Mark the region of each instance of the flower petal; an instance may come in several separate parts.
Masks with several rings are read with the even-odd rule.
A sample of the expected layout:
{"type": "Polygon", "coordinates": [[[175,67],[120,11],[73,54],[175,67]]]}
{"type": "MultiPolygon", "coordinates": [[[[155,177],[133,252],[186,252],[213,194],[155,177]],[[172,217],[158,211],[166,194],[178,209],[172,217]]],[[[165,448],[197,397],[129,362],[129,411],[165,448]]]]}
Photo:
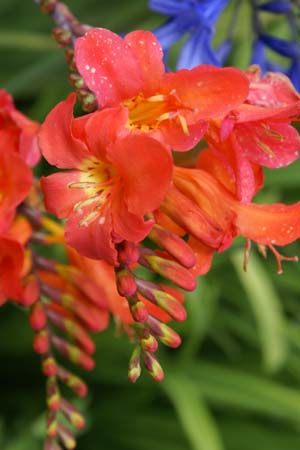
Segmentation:
{"type": "Polygon", "coordinates": [[[86,121],[85,130],[86,141],[92,154],[98,158],[105,161],[107,160],[106,151],[107,147],[118,138],[127,133],[125,127],[128,117],[128,112],[126,108],[120,107],[115,108],[108,108],[103,110],[97,111],[90,115],[89,119],[86,121]]]}
{"type": "Polygon", "coordinates": [[[162,122],[160,128],[163,135],[162,139],[166,146],[171,147],[175,151],[187,151],[195,147],[195,146],[200,140],[203,136],[207,129],[207,122],[201,120],[195,124],[189,125],[188,128],[188,133],[184,132],[181,124],[179,120],[167,120],[162,122]]]}
{"type": "Polygon", "coordinates": [[[2,236],[0,240],[0,298],[10,298],[14,300],[17,300],[21,294],[22,289],[21,284],[21,273],[24,257],[24,251],[22,245],[18,242],[12,239],[2,236]]]}
{"type": "Polygon", "coordinates": [[[290,205],[286,205],[279,203],[268,205],[262,205],[250,204],[248,205],[236,204],[234,208],[237,214],[235,224],[239,234],[260,244],[267,245],[273,244],[282,246],[291,243],[300,237],[300,202],[290,205]]]}
{"type": "Polygon", "coordinates": [[[202,65],[190,70],[180,70],[174,73],[166,73],[162,89],[168,92],[174,92],[180,101],[188,108],[194,109],[189,113],[185,114],[189,122],[190,115],[194,120],[223,116],[231,110],[239,106],[244,101],[248,94],[249,86],[249,82],[247,78],[240,70],[233,68],[228,68],[222,69],[207,65],[202,65]]]}
{"type": "Polygon", "coordinates": [[[97,100],[102,107],[109,106],[113,106],[125,99],[134,96],[141,90],[143,83],[142,71],[138,60],[128,44],[119,36],[109,30],[101,28],[93,28],[82,37],[76,40],[75,49],[75,57],[76,65],[86,84],[96,96],[97,100]]]}
{"type": "Polygon", "coordinates": [[[124,199],[130,212],[139,215],[152,211],[158,207],[165,196],[171,182],[173,165],[171,155],[163,145],[157,141],[147,136],[137,135],[130,135],[112,145],[108,150],[108,157],[117,169],[123,181],[124,193],[124,199]]]}
{"type": "Polygon", "coordinates": [[[87,197],[83,189],[69,188],[70,184],[80,181],[80,171],[69,171],[67,172],[59,172],[46,177],[41,177],[41,186],[44,196],[44,201],[47,211],[48,211],[54,214],[59,218],[65,218],[71,213],[76,203],[87,197]]]}
{"type": "Polygon", "coordinates": [[[137,215],[132,213],[128,210],[127,206],[124,201],[123,197],[120,192],[118,196],[117,194],[112,202],[112,208],[111,206],[114,233],[122,239],[134,242],[139,242],[143,240],[149,233],[153,225],[153,220],[144,221],[143,215],[137,215]]]}
{"type": "Polygon", "coordinates": [[[75,94],[70,94],[66,100],[61,102],[50,112],[41,128],[39,135],[39,142],[43,156],[46,158],[49,163],[60,168],[73,168],[79,166],[83,159],[87,158],[89,155],[86,145],[82,141],[75,137],[72,128],[74,120],[73,115],[73,107],[75,102],[76,96],[75,94]]]}
{"type": "Polygon", "coordinates": [[[111,215],[108,212],[105,216],[105,221],[101,225],[96,219],[87,226],[80,226],[80,222],[82,219],[82,215],[78,213],[74,213],[69,216],[65,229],[65,239],[68,245],[76,249],[81,255],[94,259],[102,259],[110,264],[115,265],[117,261],[117,253],[113,244],[111,235],[112,225],[111,215]]]}
{"type": "Polygon", "coordinates": [[[163,53],[160,44],[154,35],[148,31],[139,30],[130,33],[125,36],[125,41],[131,48],[141,69],[144,85],[144,92],[146,96],[149,90],[150,94],[158,88],[162,77],[165,71],[165,68],[163,62],[163,53]]]}
{"type": "Polygon", "coordinates": [[[236,140],[240,147],[245,158],[256,163],[263,165],[270,168],[277,168],[289,165],[299,157],[300,144],[300,140],[297,129],[288,124],[268,121],[262,122],[251,122],[243,124],[237,124],[235,130],[236,140]]]}

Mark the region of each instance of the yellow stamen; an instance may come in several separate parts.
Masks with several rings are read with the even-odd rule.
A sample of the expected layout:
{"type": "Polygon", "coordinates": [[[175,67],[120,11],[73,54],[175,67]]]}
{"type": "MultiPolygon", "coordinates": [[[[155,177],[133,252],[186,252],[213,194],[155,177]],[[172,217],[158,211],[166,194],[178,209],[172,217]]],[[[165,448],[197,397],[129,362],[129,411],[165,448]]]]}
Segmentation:
{"type": "Polygon", "coordinates": [[[96,183],[94,182],[74,182],[72,183],[71,183],[67,186],[70,188],[87,189],[91,187],[94,187],[96,183]]]}
{"type": "Polygon", "coordinates": [[[96,195],[81,201],[77,202],[74,206],[74,210],[77,212],[81,211],[79,210],[81,209],[92,204],[99,199],[100,199],[101,195],[98,194],[96,195]]]}
{"type": "Polygon", "coordinates": [[[271,157],[275,157],[275,154],[274,153],[268,145],[258,139],[256,139],[256,141],[259,147],[266,153],[271,157]]]}
{"type": "Polygon", "coordinates": [[[159,95],[155,95],[147,98],[146,100],[149,102],[162,102],[166,100],[166,96],[161,94],[157,94],[159,95]]]}
{"type": "Polygon", "coordinates": [[[285,139],[285,137],[276,131],[270,128],[268,125],[264,124],[263,125],[263,126],[266,132],[266,134],[274,138],[279,140],[280,141],[284,141],[285,139]]]}
{"type": "Polygon", "coordinates": [[[186,120],[182,115],[178,115],[178,118],[183,131],[185,135],[190,135],[190,134],[187,124],[186,120]]]}
{"type": "Polygon", "coordinates": [[[99,213],[96,209],[88,214],[80,221],[79,226],[81,227],[85,226],[86,228],[89,224],[90,223],[98,217],[99,213]]]}

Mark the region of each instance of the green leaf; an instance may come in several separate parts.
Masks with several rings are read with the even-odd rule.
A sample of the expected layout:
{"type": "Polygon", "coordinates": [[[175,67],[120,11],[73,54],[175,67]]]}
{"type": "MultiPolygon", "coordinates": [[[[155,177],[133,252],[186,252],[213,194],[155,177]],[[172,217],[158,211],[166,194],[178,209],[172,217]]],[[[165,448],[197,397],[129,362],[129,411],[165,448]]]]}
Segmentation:
{"type": "Polygon", "coordinates": [[[236,369],[232,369],[220,364],[211,364],[204,361],[189,367],[189,375],[193,377],[194,383],[197,379],[197,388],[199,395],[216,405],[230,407],[230,411],[234,407],[250,412],[258,412],[270,417],[279,418],[287,420],[294,424],[300,424],[300,393],[298,389],[294,389],[272,381],[260,376],[253,375],[236,369]]]}
{"type": "Polygon", "coordinates": [[[272,372],[276,371],[281,368],[285,361],[287,356],[287,344],[285,330],[285,321],[282,311],[280,299],[277,294],[263,265],[253,251],[251,254],[250,261],[246,274],[243,270],[242,259],[243,261],[243,252],[240,250],[231,254],[231,259],[239,279],[245,291],[253,311],[256,321],[261,342],[264,365],[266,370],[272,372]]]}
{"type": "Polygon", "coordinates": [[[193,450],[223,450],[224,448],[215,422],[205,402],[197,390],[195,383],[184,375],[172,373],[163,383],[162,387],[165,391],[173,404],[179,419],[193,450]]]}
{"type": "Polygon", "coordinates": [[[185,296],[185,302],[188,315],[187,326],[187,335],[184,341],[181,353],[181,361],[184,362],[189,361],[196,357],[199,348],[211,326],[212,317],[214,316],[217,306],[217,302],[219,293],[217,288],[208,284],[206,280],[203,277],[198,279],[197,289],[191,293],[187,293],[185,296]]]}
{"type": "Polygon", "coordinates": [[[55,50],[57,47],[53,39],[49,36],[43,33],[35,33],[21,32],[6,30],[0,30],[0,47],[7,48],[16,48],[24,50],[35,51],[55,50]]]}

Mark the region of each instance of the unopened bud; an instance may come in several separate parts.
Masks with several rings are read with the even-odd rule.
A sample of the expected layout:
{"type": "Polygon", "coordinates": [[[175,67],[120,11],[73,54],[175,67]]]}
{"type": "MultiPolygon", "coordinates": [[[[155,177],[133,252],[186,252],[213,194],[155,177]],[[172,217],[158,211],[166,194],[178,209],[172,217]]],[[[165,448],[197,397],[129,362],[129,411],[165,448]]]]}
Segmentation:
{"type": "Polygon", "coordinates": [[[158,343],[154,336],[151,334],[150,333],[147,337],[143,337],[140,339],[140,343],[143,349],[143,350],[148,352],[153,353],[157,350],[158,346],[158,343]]]}
{"type": "Polygon", "coordinates": [[[129,297],[133,296],[136,292],[137,288],[134,275],[128,270],[125,268],[116,271],[117,288],[120,295],[124,297],[129,297]]]}
{"type": "Polygon", "coordinates": [[[157,273],[173,282],[180,287],[188,291],[193,291],[196,287],[196,281],[193,275],[185,268],[176,262],[154,255],[144,255],[144,257],[147,262],[152,270],[157,273]]]}
{"type": "Polygon", "coordinates": [[[51,340],[56,350],[60,352],[63,356],[69,359],[73,363],[78,365],[86,370],[91,370],[94,368],[95,364],[94,360],[91,357],[76,346],[71,344],[67,341],[57,336],[51,336],[51,340]]]}
{"type": "Polygon", "coordinates": [[[57,3],[57,0],[42,0],[40,3],[40,7],[42,12],[48,14],[52,13],[54,10],[57,3]]]}
{"type": "Polygon", "coordinates": [[[138,300],[139,301],[133,302],[135,303],[130,304],[130,309],[132,316],[135,321],[143,323],[147,320],[148,316],[148,312],[143,302],[138,300]]]}
{"type": "Polygon", "coordinates": [[[148,237],[154,242],[161,248],[164,249],[185,267],[190,268],[194,266],[196,262],[196,258],[194,253],[188,244],[181,238],[177,235],[165,229],[158,225],[154,225],[148,237]]]}
{"type": "Polygon", "coordinates": [[[137,247],[135,243],[127,241],[123,241],[118,247],[118,258],[120,263],[128,264],[132,264],[138,261],[139,257],[139,252],[137,247]]]}
{"type": "Polygon", "coordinates": [[[143,357],[144,364],[147,370],[155,381],[159,382],[163,380],[164,376],[164,373],[162,368],[155,356],[151,353],[148,352],[144,352],[143,357]]]}
{"type": "Polygon", "coordinates": [[[44,450],[62,450],[61,446],[54,440],[53,441],[51,437],[51,439],[47,439],[44,446],[44,450]]]}
{"type": "Polygon", "coordinates": [[[51,438],[53,438],[57,436],[57,431],[58,433],[57,427],[58,429],[58,423],[56,419],[57,415],[56,416],[56,411],[51,411],[48,413],[47,420],[47,436],[51,438]]]}
{"type": "Polygon", "coordinates": [[[40,302],[37,302],[32,306],[29,317],[29,321],[30,325],[33,330],[40,330],[44,328],[46,324],[47,320],[47,318],[44,305],[40,302]]]}
{"type": "Polygon", "coordinates": [[[23,287],[23,291],[21,295],[21,299],[17,301],[23,306],[30,306],[34,304],[38,299],[40,295],[40,290],[39,285],[37,281],[34,276],[30,275],[31,276],[28,276],[23,287]]]}
{"type": "Polygon", "coordinates": [[[159,339],[162,342],[166,345],[173,348],[177,348],[181,343],[181,339],[179,335],[171,328],[167,325],[161,322],[152,316],[149,316],[147,323],[149,326],[151,330],[159,339]]]}
{"type": "Polygon", "coordinates": [[[47,382],[47,402],[48,408],[52,411],[58,411],[60,406],[60,395],[57,383],[56,378],[55,376],[48,377],[47,382]]]}
{"type": "Polygon", "coordinates": [[[72,71],[76,71],[76,67],[74,54],[74,50],[71,48],[67,48],[65,51],[65,56],[68,66],[69,70],[72,71]]]}
{"type": "Polygon", "coordinates": [[[128,379],[133,383],[135,383],[139,377],[141,373],[140,358],[140,348],[138,345],[134,350],[130,359],[129,364],[128,375],[128,379]]]}
{"type": "Polygon", "coordinates": [[[42,369],[44,374],[49,377],[50,376],[55,376],[57,372],[57,365],[55,359],[51,356],[49,356],[45,358],[42,363],[42,369]]]}
{"type": "Polygon", "coordinates": [[[80,429],[84,428],[85,424],[84,418],[83,417],[78,409],[73,405],[64,399],[62,399],[60,403],[60,408],[63,413],[67,419],[75,428],[80,429]]]}
{"type": "Polygon", "coordinates": [[[72,86],[77,90],[83,88],[85,85],[84,79],[78,74],[76,73],[71,73],[69,76],[69,81],[72,86]]]}
{"type": "Polygon", "coordinates": [[[70,430],[69,430],[64,426],[61,424],[59,424],[58,427],[58,433],[61,440],[63,444],[67,450],[73,450],[76,446],[76,441],[73,435],[70,430]]]}
{"type": "Polygon", "coordinates": [[[82,379],[65,369],[59,366],[57,371],[57,375],[61,382],[62,382],[71,389],[79,396],[82,397],[86,396],[88,391],[88,388],[86,384],[82,379]]]}
{"type": "Polygon", "coordinates": [[[40,354],[44,354],[48,352],[49,348],[49,335],[48,331],[46,329],[42,330],[41,330],[35,334],[33,341],[33,348],[36,353],[40,354]]]}
{"type": "Polygon", "coordinates": [[[184,321],[186,318],[186,312],[184,308],[180,302],[174,297],[170,294],[166,292],[158,285],[152,282],[145,280],[140,279],[136,279],[137,286],[140,293],[149,300],[153,303],[161,307],[165,311],[173,318],[178,321],[184,321]]]}
{"type": "Polygon", "coordinates": [[[93,93],[92,93],[88,90],[84,88],[80,88],[77,93],[83,109],[87,112],[91,112],[97,109],[97,102],[96,98],[93,93]]]}
{"type": "Polygon", "coordinates": [[[53,27],[52,33],[53,37],[59,45],[59,46],[63,47],[71,44],[72,40],[72,35],[71,31],[64,29],[66,28],[60,27],[55,27],[54,29],[53,27]]]}

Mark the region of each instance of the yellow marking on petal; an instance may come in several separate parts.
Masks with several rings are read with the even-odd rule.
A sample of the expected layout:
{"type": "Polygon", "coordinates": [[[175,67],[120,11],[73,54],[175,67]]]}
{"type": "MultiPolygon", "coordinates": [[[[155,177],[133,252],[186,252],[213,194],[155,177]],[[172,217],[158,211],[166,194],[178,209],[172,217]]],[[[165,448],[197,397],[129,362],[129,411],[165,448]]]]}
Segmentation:
{"type": "Polygon", "coordinates": [[[90,223],[96,219],[99,214],[99,213],[96,209],[88,214],[80,221],[79,226],[80,227],[87,227],[90,223]]]}
{"type": "Polygon", "coordinates": [[[161,102],[165,101],[167,97],[166,96],[162,94],[158,94],[158,95],[151,96],[146,99],[149,102],[161,102]]]}
{"type": "Polygon", "coordinates": [[[178,118],[183,131],[185,135],[190,135],[190,134],[187,124],[186,120],[182,115],[178,115],[178,118]]]}
{"type": "Polygon", "coordinates": [[[87,189],[95,186],[95,182],[73,182],[68,185],[68,188],[87,189]]]}
{"type": "Polygon", "coordinates": [[[165,113],[157,117],[156,120],[159,122],[170,119],[172,117],[172,113],[168,112],[165,113]]]}
{"type": "Polygon", "coordinates": [[[93,196],[78,202],[74,205],[74,208],[73,208],[75,212],[80,212],[81,208],[83,208],[92,204],[100,198],[102,196],[97,194],[98,195],[93,196]]]}
{"type": "Polygon", "coordinates": [[[267,135],[268,135],[282,142],[283,141],[285,140],[285,137],[276,131],[270,128],[267,124],[263,124],[263,128],[265,129],[267,135]]]}
{"type": "Polygon", "coordinates": [[[274,153],[268,145],[258,139],[256,139],[256,142],[260,148],[272,158],[273,157],[275,157],[275,154],[274,153]]]}

